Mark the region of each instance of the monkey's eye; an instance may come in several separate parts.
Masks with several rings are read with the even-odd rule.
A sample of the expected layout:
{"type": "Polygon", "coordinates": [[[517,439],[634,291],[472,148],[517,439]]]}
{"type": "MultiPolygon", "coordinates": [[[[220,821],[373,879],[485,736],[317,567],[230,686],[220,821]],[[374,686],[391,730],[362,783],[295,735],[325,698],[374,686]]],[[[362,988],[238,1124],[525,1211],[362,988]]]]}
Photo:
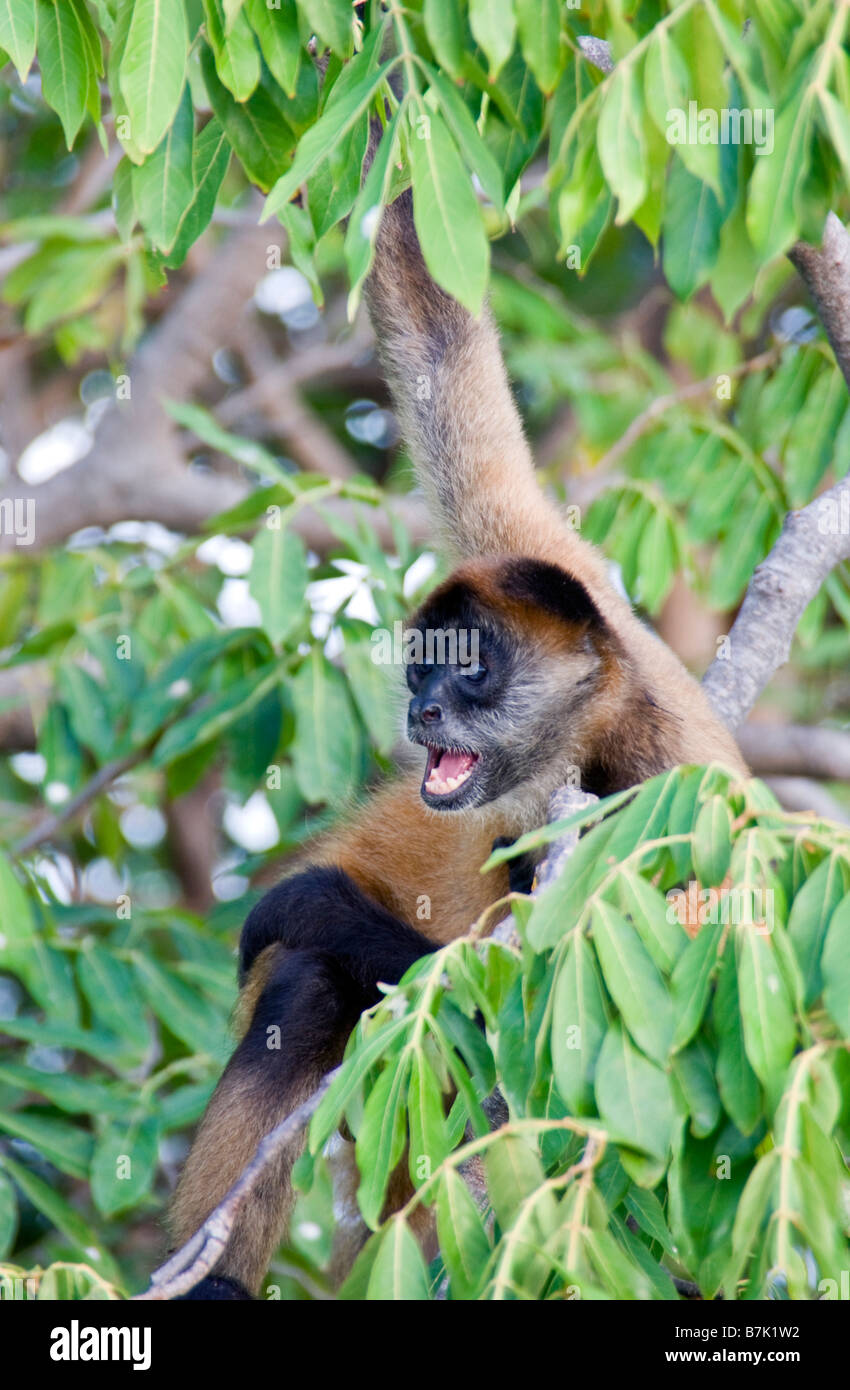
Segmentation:
{"type": "Polygon", "coordinates": [[[472,663],[472,664],[458,667],[458,674],[467,680],[476,683],[482,681],[487,674],[487,668],[480,663],[472,663]]]}
{"type": "Polygon", "coordinates": [[[434,662],[427,662],[425,663],[411,663],[409,669],[416,678],[423,679],[433,670],[434,662]]]}

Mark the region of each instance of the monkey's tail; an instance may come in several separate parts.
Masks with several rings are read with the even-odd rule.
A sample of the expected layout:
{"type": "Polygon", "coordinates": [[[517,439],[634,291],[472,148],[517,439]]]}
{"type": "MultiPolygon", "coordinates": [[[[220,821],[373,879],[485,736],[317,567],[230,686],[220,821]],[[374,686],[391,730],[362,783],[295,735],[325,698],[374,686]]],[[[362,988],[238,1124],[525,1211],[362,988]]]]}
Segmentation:
{"type": "Polygon", "coordinates": [[[401,428],[433,514],[439,518],[443,543],[454,560],[496,553],[532,554],[565,561],[566,527],[544,498],[536,478],[533,461],[507,379],[496,330],[488,308],[476,318],[435,284],[425,264],[415,226],[412,194],[409,189],[384,211],[376,244],[375,261],[366,286],[366,296],[382,363],[391,387],[401,428]]]}

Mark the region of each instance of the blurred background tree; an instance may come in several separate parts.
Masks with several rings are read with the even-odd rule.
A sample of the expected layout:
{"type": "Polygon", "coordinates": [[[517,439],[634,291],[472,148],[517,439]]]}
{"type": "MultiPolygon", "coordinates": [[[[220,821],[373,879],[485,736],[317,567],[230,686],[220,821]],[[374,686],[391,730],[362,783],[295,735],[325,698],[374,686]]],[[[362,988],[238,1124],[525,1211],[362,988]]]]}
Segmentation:
{"type": "MultiPolygon", "coordinates": [[[[754,570],[776,539],[786,512],[809,502],[850,464],[850,406],[841,372],[788,256],[800,238],[819,244],[827,212],[850,212],[848,3],[648,0],[626,15],[619,0],[371,3],[320,0],[0,0],[2,227],[0,329],[0,832],[7,854],[0,862],[0,1248],[21,1262],[79,1259],[122,1287],[138,1287],[160,1248],[159,1213],[226,1053],[236,931],[255,895],[254,876],[328,822],[350,796],[400,757],[400,675],[370,661],[372,630],[393,625],[440,572],[360,304],[382,205],[412,179],[419,237],[433,276],[475,312],[488,293],[544,480],[607,552],[629,597],[698,674],[718,652],[754,570]],[[671,136],[670,116],[744,109],[762,116],[749,143],[671,136]],[[360,183],[370,115],[389,100],[388,123],[365,186],[360,183]]],[[[834,570],[802,618],[792,655],[742,734],[743,749],[788,806],[848,820],[850,591],[845,565],[834,570]]]]}

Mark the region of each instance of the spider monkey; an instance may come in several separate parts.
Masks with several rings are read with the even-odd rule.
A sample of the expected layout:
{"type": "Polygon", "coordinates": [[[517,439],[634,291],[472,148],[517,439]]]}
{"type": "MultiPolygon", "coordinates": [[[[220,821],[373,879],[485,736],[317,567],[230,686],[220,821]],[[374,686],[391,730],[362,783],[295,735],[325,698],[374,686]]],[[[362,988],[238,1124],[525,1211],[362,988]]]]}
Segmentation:
{"type": "MultiPolygon", "coordinates": [[[[569,527],[540,489],[488,310],[474,317],[433,283],[420,252],[409,189],[384,211],[367,288],[368,308],[399,419],[445,550],[458,567],[431,595],[409,625],[417,631],[471,631],[479,637],[477,661],[408,665],[407,737],[422,750],[423,769],[379,790],[351,822],[318,843],[299,867],[257,902],[243,926],[239,956],[241,1039],[209,1104],[174,1198],[170,1224],[175,1245],[194,1233],[242,1171],[263,1135],[315,1088],[323,1074],[338,1062],[360,1013],[379,999],[378,982],[396,983],[414,961],[465,932],[481,913],[510,889],[507,869],[479,874],[495,840],[509,840],[546,820],[549,796],[578,766],[583,787],[601,796],[633,785],[678,763],[718,760],[745,773],[739,751],[697,685],[670,650],[640,622],[609,581],[603,557],[569,527]],[[429,897],[431,920],[418,922],[416,903],[429,897]],[[281,1049],[266,1046],[271,1027],[280,1028],[281,1049]]],[[[254,1297],[286,1226],[292,1202],[289,1154],[268,1168],[243,1212],[216,1271],[185,1296],[194,1300],[254,1297]]]]}

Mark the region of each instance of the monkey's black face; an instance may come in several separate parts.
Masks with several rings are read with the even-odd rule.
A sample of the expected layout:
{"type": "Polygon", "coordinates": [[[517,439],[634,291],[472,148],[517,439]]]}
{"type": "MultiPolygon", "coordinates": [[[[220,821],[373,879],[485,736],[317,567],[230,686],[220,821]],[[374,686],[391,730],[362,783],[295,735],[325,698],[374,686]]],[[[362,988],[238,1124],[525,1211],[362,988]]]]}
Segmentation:
{"type": "MultiPolygon", "coordinates": [[[[518,780],[500,736],[506,732],[503,715],[506,695],[511,682],[512,656],[503,642],[480,639],[478,657],[466,660],[410,662],[407,667],[407,680],[412,696],[408,709],[407,728],[409,740],[426,747],[428,754],[420,792],[427,806],[441,810],[464,810],[494,800],[518,780]]],[[[447,640],[456,637],[454,630],[445,632],[447,640]]],[[[463,652],[462,641],[453,644],[463,652]]]]}

